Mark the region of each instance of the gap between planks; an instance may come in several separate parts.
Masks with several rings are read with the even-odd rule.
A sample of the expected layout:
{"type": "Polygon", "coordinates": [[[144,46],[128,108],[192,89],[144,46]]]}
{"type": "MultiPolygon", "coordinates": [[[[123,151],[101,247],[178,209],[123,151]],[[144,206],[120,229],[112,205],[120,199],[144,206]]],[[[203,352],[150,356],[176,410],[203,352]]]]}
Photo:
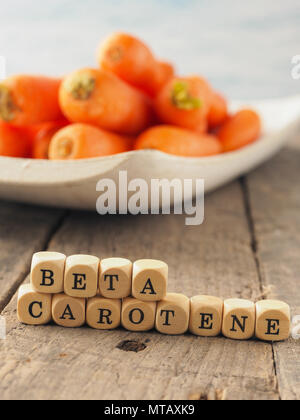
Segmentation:
{"type": "MultiPolygon", "coordinates": [[[[260,286],[261,294],[260,298],[262,300],[266,299],[268,294],[268,290],[264,288],[263,281],[260,261],[258,254],[258,241],[256,237],[255,227],[255,223],[251,206],[247,176],[245,176],[240,178],[240,182],[245,209],[245,213],[248,223],[249,231],[251,239],[251,247],[257,271],[258,278],[260,286]]],[[[282,400],[280,393],[278,377],[278,372],[275,354],[274,344],[271,342],[272,351],[272,355],[274,368],[275,380],[276,391],[278,395],[279,400],[282,400]]]]}

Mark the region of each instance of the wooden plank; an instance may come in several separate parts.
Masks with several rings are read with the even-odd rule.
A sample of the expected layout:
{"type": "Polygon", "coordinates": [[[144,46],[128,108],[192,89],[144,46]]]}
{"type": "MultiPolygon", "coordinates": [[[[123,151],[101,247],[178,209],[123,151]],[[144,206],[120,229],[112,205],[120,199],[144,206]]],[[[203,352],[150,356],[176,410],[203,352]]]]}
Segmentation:
{"type": "MultiPolygon", "coordinates": [[[[190,397],[204,399],[278,399],[277,386],[271,345],[257,342],[235,342],[221,338],[213,339],[197,338],[191,335],[176,337],[164,336],[154,332],[139,334],[119,330],[112,332],[101,332],[88,329],[70,330],[52,326],[34,328],[18,324],[16,320],[16,298],[4,311],[8,326],[8,338],[0,344],[0,398],[91,399],[185,399],[190,397]],[[145,350],[138,352],[125,352],[117,347],[124,340],[142,341],[146,346],[145,350]]],[[[240,184],[237,182],[208,197],[206,201],[206,221],[202,227],[186,227],[182,216],[103,217],[84,213],[72,213],[50,243],[50,249],[70,254],[79,252],[95,254],[103,258],[110,256],[123,256],[135,259],[144,257],[165,259],[170,265],[170,291],[182,292],[190,296],[202,293],[228,297],[257,298],[261,291],[251,247],[251,238],[240,184]]]]}
{"type": "Polygon", "coordinates": [[[1,251],[0,256],[0,310],[3,309],[15,292],[18,286],[23,282],[29,271],[32,254],[38,250],[42,249],[47,245],[48,239],[59,224],[64,213],[57,210],[48,210],[43,208],[0,202],[0,247],[1,251]]]}
{"type": "MultiPolygon", "coordinates": [[[[300,315],[300,290],[299,286],[300,272],[300,260],[299,256],[300,244],[300,202],[299,185],[300,163],[300,150],[298,146],[298,149],[288,149],[283,152],[275,159],[248,177],[248,187],[257,251],[257,257],[260,269],[262,284],[271,290],[268,297],[287,301],[291,306],[293,315],[300,315]]],[[[300,399],[300,360],[299,356],[300,341],[291,340],[274,345],[274,351],[279,390],[281,398],[285,400],[300,399]]]]}

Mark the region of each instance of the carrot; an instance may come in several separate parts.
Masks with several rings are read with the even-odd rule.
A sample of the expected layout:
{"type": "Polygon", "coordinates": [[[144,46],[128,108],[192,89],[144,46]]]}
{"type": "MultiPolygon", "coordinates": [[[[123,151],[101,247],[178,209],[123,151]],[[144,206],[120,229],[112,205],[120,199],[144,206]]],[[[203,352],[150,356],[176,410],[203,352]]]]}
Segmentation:
{"type": "Polygon", "coordinates": [[[64,128],[54,135],[49,148],[49,159],[54,160],[67,160],[93,158],[98,157],[111,155],[125,152],[129,150],[129,145],[132,140],[103,130],[86,124],[74,124],[64,128]]]}
{"type": "Polygon", "coordinates": [[[207,118],[211,105],[212,90],[206,81],[199,77],[190,77],[188,78],[174,78],[165,85],[155,100],[155,106],[156,112],[161,121],[166,124],[170,124],[191,130],[192,130],[204,133],[205,129],[207,118]]]}
{"type": "Polygon", "coordinates": [[[167,82],[171,80],[175,75],[174,67],[173,67],[171,63],[165,62],[158,62],[151,82],[152,83],[148,82],[147,86],[144,87],[144,91],[151,96],[157,96],[157,95],[167,82]]]}
{"type": "Polygon", "coordinates": [[[225,153],[226,152],[232,151],[243,147],[257,140],[261,133],[261,121],[259,115],[255,112],[251,110],[246,109],[238,112],[223,125],[219,131],[218,136],[223,145],[225,153]]]}
{"type": "Polygon", "coordinates": [[[104,43],[100,46],[98,56],[98,61],[101,68],[114,73],[123,80],[139,89],[143,90],[151,95],[156,95],[158,91],[168,79],[174,75],[174,69],[170,64],[157,62],[151,50],[140,40],[130,35],[122,33],[116,33],[106,39],[104,43]]]}
{"type": "Polygon", "coordinates": [[[32,125],[54,120],[58,120],[62,118],[62,114],[59,107],[58,96],[59,88],[61,80],[37,76],[20,75],[11,77],[0,83],[0,119],[11,124],[21,126],[32,125]]]}
{"type": "Polygon", "coordinates": [[[12,126],[6,123],[0,122],[0,156],[3,156],[19,158],[25,158],[29,157],[31,152],[30,141],[26,129],[19,127],[12,126]]]}
{"type": "Polygon", "coordinates": [[[68,121],[60,121],[56,122],[52,122],[44,124],[39,127],[34,134],[33,143],[33,148],[32,157],[35,159],[48,159],[48,152],[51,141],[53,137],[59,130],[68,125],[68,121]]]}
{"type": "Polygon", "coordinates": [[[227,103],[224,97],[218,93],[214,92],[212,96],[212,102],[210,110],[208,116],[208,124],[210,129],[214,129],[218,127],[224,123],[228,117],[229,116],[228,111],[227,103]]]}
{"type": "Polygon", "coordinates": [[[135,148],[136,150],[147,149],[156,149],[169,154],[190,157],[198,157],[214,155],[222,152],[222,148],[221,144],[216,137],[206,134],[200,134],[180,128],[172,126],[168,126],[160,126],[154,127],[141,134],[136,143],[135,148]]]}
{"type": "Polygon", "coordinates": [[[65,115],[71,122],[92,124],[104,129],[122,134],[134,135],[140,132],[150,125],[152,117],[152,111],[149,99],[111,73],[102,70],[90,69],[84,69],[75,72],[70,75],[63,81],[60,91],[60,105],[65,115]]]}

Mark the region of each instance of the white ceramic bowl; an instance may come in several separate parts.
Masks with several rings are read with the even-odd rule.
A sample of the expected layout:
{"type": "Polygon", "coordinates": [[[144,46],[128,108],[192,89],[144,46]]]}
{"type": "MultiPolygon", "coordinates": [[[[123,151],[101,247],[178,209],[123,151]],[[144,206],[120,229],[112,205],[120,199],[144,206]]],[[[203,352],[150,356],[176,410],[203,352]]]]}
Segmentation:
{"type": "Polygon", "coordinates": [[[129,179],[141,178],[150,183],[152,179],[192,179],[201,178],[205,179],[206,192],[213,190],[248,172],[269,159],[275,154],[300,130],[300,96],[295,97],[249,103],[241,102],[232,104],[232,109],[238,109],[245,106],[250,106],[259,111],[263,121],[263,136],[255,143],[238,151],[213,157],[197,158],[187,158],[172,156],[153,150],[135,151],[103,158],[63,162],[19,159],[0,157],[0,198],[21,202],[77,209],[95,210],[97,196],[96,185],[100,179],[106,178],[113,179],[118,186],[119,171],[123,170],[127,171],[129,179]]]}

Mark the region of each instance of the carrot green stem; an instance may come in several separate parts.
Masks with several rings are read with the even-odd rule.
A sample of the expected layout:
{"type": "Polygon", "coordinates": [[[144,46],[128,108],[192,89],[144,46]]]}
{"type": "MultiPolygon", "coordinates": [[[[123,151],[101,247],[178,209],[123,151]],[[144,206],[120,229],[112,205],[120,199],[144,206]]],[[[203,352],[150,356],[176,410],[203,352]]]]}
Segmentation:
{"type": "Polygon", "coordinates": [[[178,109],[183,110],[189,111],[196,110],[202,107],[202,101],[198,98],[192,96],[189,92],[189,88],[188,83],[182,81],[178,81],[174,84],[172,92],[172,101],[173,103],[178,109]]]}
{"type": "Polygon", "coordinates": [[[14,118],[14,113],[17,109],[17,108],[13,101],[11,93],[8,87],[2,84],[3,85],[0,85],[0,118],[6,122],[11,122],[14,118]]]}
{"type": "Polygon", "coordinates": [[[91,75],[86,73],[87,74],[82,74],[75,76],[70,80],[68,82],[66,86],[67,91],[72,95],[74,99],[81,100],[86,100],[90,98],[95,88],[96,84],[96,80],[91,75]]]}

